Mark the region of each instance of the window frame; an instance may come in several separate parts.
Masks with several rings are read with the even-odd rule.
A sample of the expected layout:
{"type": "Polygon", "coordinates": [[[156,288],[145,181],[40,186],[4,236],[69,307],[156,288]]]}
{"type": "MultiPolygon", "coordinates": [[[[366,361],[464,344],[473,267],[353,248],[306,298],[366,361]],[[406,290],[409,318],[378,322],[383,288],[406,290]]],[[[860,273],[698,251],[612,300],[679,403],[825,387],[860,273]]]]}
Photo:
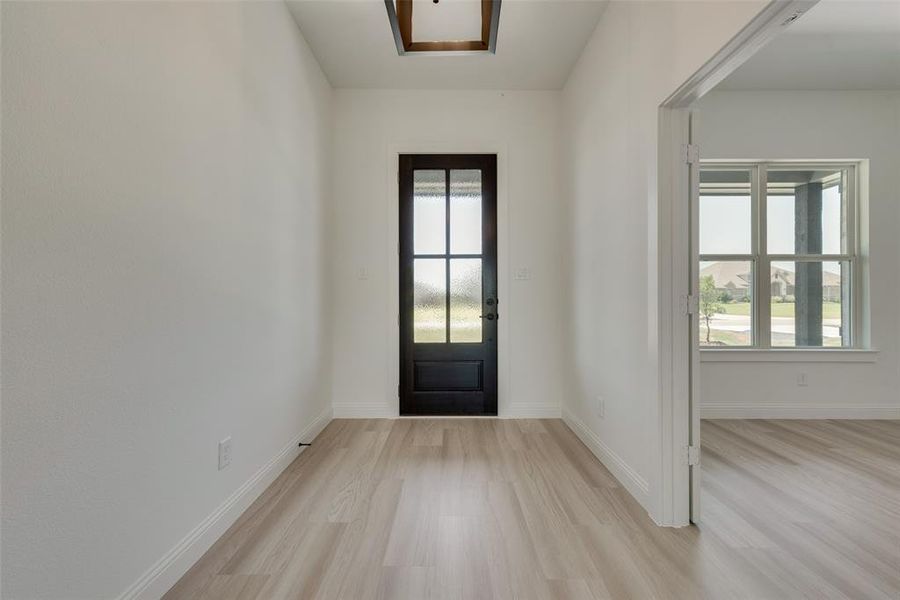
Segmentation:
{"type": "Polygon", "coordinates": [[[732,261],[750,262],[753,283],[751,290],[751,344],[739,346],[707,346],[700,343],[702,352],[767,351],[782,353],[819,351],[834,352],[865,349],[861,346],[862,302],[863,279],[861,271],[860,249],[859,180],[860,163],[852,161],[818,160],[795,161],[791,160],[700,160],[700,171],[718,170],[723,171],[735,170],[750,171],[751,231],[751,254],[705,254],[698,251],[699,262],[732,261]],[[771,266],[773,262],[835,262],[848,264],[848,309],[842,309],[842,321],[846,320],[848,344],[834,347],[818,346],[771,346],[771,266]],[[822,170],[842,170],[842,222],[845,244],[840,254],[769,254],[767,245],[768,219],[768,174],[770,170],[822,170]]]}

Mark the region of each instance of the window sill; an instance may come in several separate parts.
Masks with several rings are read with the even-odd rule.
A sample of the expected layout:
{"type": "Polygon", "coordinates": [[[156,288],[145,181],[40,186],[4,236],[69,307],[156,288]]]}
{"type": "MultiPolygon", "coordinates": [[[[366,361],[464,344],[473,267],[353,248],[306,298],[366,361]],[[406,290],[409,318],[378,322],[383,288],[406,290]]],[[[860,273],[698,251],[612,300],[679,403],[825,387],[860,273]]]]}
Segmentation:
{"type": "Polygon", "coordinates": [[[700,363],[725,362],[735,362],[810,363],[875,363],[878,359],[878,351],[867,349],[804,349],[800,350],[788,349],[706,349],[700,351],[700,363]]]}

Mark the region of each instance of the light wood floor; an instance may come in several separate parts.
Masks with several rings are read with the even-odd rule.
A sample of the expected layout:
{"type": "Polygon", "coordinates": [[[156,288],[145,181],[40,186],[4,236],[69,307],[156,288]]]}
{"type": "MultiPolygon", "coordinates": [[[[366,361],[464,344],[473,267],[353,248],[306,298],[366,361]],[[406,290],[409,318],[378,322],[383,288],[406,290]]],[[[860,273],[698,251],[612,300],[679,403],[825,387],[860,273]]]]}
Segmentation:
{"type": "Polygon", "coordinates": [[[271,600],[284,598],[405,599],[457,598],[676,599],[900,599],[900,422],[824,421],[707,421],[703,422],[704,518],[700,527],[660,529],[560,420],[335,420],[164,598],[168,599],[271,600]]]}

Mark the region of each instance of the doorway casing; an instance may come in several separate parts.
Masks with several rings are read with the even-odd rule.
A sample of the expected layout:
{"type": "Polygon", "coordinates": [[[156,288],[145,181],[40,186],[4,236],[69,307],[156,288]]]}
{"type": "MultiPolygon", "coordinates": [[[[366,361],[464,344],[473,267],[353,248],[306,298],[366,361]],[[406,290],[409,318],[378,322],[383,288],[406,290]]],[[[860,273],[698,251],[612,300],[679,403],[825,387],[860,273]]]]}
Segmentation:
{"type": "Polygon", "coordinates": [[[729,42],[661,104],[658,114],[658,246],[659,402],[660,476],[658,524],[666,526],[684,526],[699,519],[699,465],[688,466],[693,449],[700,450],[700,430],[698,380],[699,353],[694,331],[693,299],[698,297],[698,282],[693,272],[696,250],[696,183],[691,163],[697,159],[697,149],[691,145],[692,114],[690,107],[792,23],[816,4],[819,0],[773,0],[729,42]]]}

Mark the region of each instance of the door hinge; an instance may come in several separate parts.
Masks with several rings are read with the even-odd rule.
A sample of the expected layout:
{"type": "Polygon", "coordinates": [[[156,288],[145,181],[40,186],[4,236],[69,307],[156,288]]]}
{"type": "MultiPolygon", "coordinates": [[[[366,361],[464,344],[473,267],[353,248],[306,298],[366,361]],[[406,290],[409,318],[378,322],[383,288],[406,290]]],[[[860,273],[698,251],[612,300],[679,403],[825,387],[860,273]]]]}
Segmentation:
{"type": "Polygon", "coordinates": [[[683,306],[684,314],[689,315],[695,315],[699,313],[699,300],[697,296],[692,295],[683,296],[683,306]]]}
{"type": "Polygon", "coordinates": [[[696,466],[700,464],[701,450],[699,446],[686,446],[686,460],[688,466],[696,466]]]}
{"type": "Polygon", "coordinates": [[[699,162],[700,156],[699,146],[692,144],[683,144],[685,164],[695,164],[699,162]]]}

